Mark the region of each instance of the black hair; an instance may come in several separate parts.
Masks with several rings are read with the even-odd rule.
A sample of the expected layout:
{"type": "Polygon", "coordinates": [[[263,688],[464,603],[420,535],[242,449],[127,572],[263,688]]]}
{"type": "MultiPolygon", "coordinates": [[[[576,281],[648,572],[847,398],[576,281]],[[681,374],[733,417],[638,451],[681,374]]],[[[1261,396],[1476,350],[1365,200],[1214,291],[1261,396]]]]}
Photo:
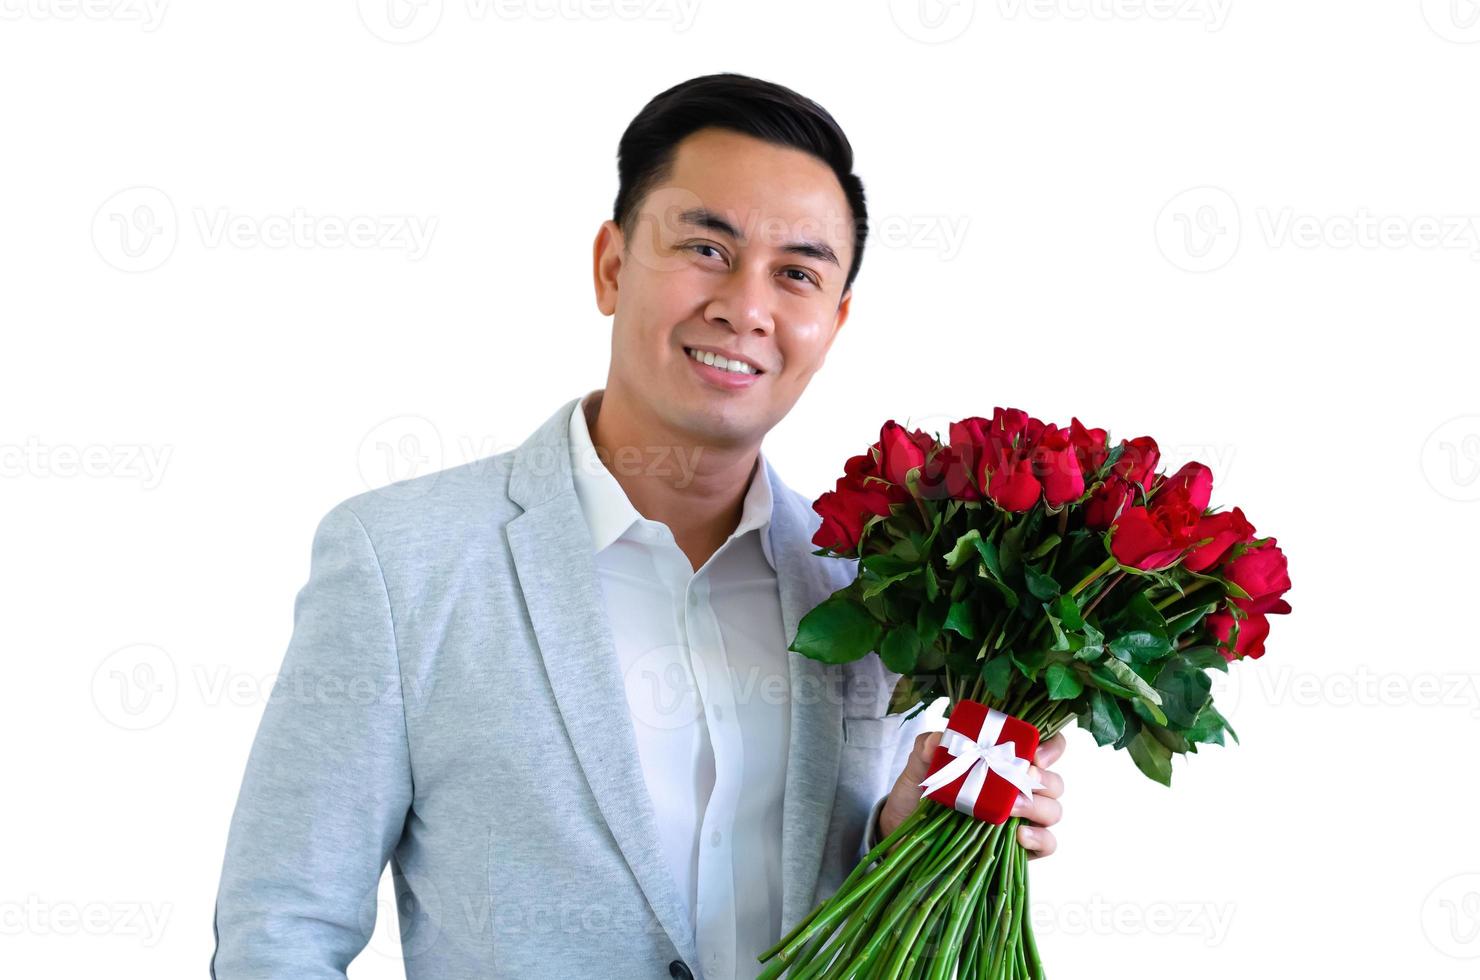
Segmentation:
{"type": "Polygon", "coordinates": [[[853,228],[853,254],[843,291],[849,289],[861,265],[868,224],[863,182],[853,173],[853,147],[832,115],[815,102],[782,85],[735,73],[719,73],[696,77],[675,85],[651,99],[628,125],[618,144],[619,187],[612,216],[630,242],[640,203],[649,191],[669,177],[678,144],[697,130],[713,127],[731,130],[775,144],[802,150],[826,163],[838,179],[850,209],[853,228]]]}

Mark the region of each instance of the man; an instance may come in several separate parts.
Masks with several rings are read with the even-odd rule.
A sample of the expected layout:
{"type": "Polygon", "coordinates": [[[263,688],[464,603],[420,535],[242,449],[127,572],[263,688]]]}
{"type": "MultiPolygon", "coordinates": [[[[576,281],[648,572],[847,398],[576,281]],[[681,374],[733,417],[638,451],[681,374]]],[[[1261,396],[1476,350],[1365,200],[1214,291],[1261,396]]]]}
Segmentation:
{"type": "MultiPolygon", "coordinates": [[[[826,665],[786,652],[802,614],[852,579],[852,564],[811,554],[819,519],[759,453],[762,438],[795,404],[845,323],[868,224],[846,137],[823,108],[780,86],[728,73],[693,79],[657,96],[630,125],[619,146],[620,193],[593,246],[597,306],[614,321],[607,385],[564,404],[517,449],[342,501],[318,525],[309,580],[296,600],[293,639],[252,749],[230,833],[216,913],[212,975],[220,979],[341,977],[373,933],[377,880],[391,861],[407,977],[754,977],[757,959],[917,805],[935,735],[886,712],[895,677],[874,654],[848,665],[826,665]]],[[[1039,855],[1051,853],[1063,781],[1043,767],[1023,843],[1039,855]]],[[[1060,735],[1039,749],[1037,766],[1048,767],[1063,749],[1060,735]]]]}

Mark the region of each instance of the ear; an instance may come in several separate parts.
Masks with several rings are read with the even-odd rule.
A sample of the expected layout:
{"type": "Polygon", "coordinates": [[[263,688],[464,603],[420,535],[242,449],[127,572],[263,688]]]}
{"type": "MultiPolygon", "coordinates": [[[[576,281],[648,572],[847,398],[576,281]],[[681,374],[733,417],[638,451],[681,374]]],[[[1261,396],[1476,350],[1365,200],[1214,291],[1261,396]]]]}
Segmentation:
{"type": "Polygon", "coordinates": [[[848,317],[851,305],[852,289],[851,284],[843,294],[837,309],[833,331],[826,344],[823,354],[824,359],[848,317]]]}
{"type": "Polygon", "coordinates": [[[593,244],[593,281],[597,307],[603,315],[613,316],[617,301],[618,279],[626,249],[625,240],[620,228],[613,220],[607,219],[599,228],[593,244]]]}

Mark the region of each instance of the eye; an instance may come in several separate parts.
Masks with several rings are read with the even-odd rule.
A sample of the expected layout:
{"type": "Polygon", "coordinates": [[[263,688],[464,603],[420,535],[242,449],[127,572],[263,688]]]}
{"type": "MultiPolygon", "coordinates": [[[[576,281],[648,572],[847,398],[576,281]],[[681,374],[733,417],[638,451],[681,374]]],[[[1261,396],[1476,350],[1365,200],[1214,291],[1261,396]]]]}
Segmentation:
{"type": "Polygon", "coordinates": [[[802,278],[791,280],[798,282],[808,282],[820,287],[820,281],[811,273],[807,270],[797,267],[791,267],[783,271],[787,273],[800,273],[802,278]]]}
{"type": "Polygon", "coordinates": [[[689,244],[683,247],[692,251],[698,252],[703,249],[707,249],[714,253],[713,256],[707,255],[703,257],[713,257],[723,259],[723,255],[715,245],[705,242],[698,242],[689,244]]]}

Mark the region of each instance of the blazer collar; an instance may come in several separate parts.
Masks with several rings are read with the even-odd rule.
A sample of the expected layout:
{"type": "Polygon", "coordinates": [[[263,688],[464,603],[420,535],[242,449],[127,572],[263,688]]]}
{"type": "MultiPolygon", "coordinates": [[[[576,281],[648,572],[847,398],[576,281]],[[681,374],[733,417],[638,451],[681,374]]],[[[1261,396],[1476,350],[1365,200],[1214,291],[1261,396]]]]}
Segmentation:
{"type": "MultiPolygon", "coordinates": [[[[655,811],[645,785],[611,628],[605,614],[595,560],[594,542],[575,493],[570,451],[571,413],[582,398],[570,399],[513,451],[507,493],[523,510],[505,526],[512,558],[550,684],[569,738],[596,803],[657,918],[686,962],[698,963],[697,943],[661,846],[655,811]]],[[[790,653],[791,721],[781,840],[783,935],[814,903],[836,791],[841,748],[844,670],[790,653]]],[[[786,642],[793,642],[800,618],[837,588],[809,542],[817,523],[808,504],[767,465],[763,470],[772,500],[771,521],[761,531],[774,559],[786,642]]]]}

